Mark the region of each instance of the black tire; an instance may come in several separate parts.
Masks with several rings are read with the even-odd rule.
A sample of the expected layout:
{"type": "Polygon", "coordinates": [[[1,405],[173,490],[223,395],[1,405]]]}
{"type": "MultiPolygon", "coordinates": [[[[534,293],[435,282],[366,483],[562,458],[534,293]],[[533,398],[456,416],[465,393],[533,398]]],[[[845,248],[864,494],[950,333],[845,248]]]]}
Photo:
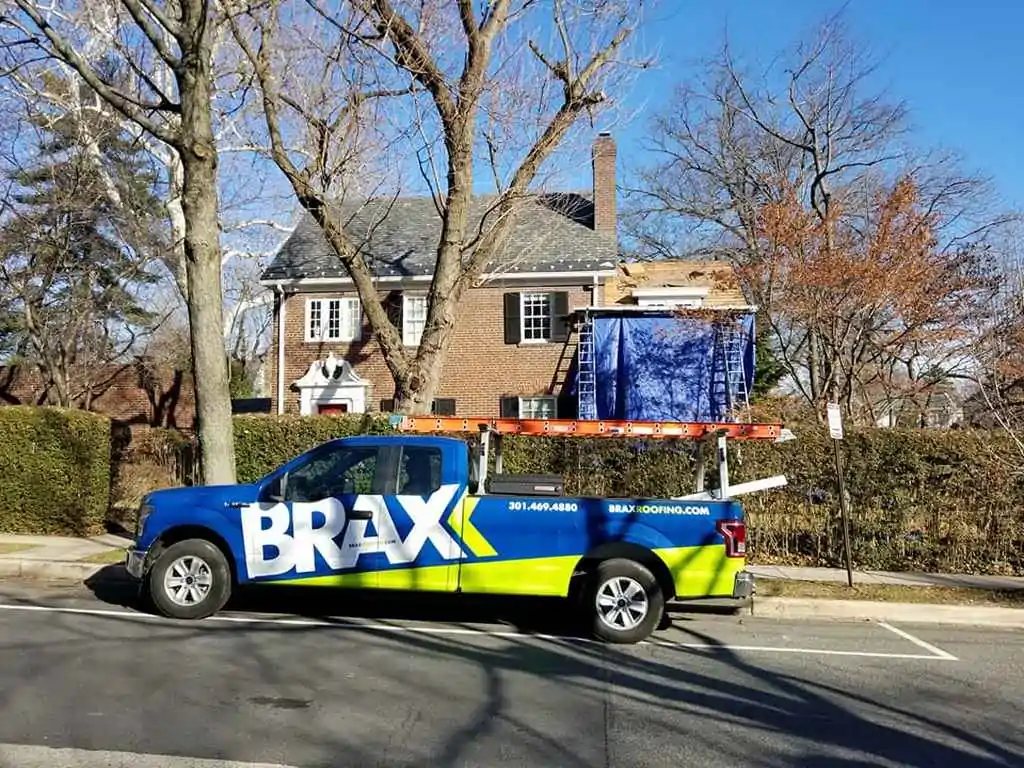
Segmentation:
{"type": "MultiPolygon", "coordinates": [[[[206,618],[216,613],[228,602],[232,589],[232,573],[228,562],[222,551],[214,544],[204,539],[188,539],[172,545],[160,553],[147,574],[146,581],[146,590],[153,605],[160,614],[170,618],[194,620],[206,618]],[[198,565],[197,576],[209,576],[209,589],[198,599],[182,602],[176,599],[166,580],[169,570],[180,561],[182,566],[198,565]]],[[[194,597],[197,591],[193,590],[186,597],[194,597]]]]}
{"type": "Polygon", "coordinates": [[[664,614],[665,600],[660,584],[650,570],[636,561],[622,558],[615,558],[600,562],[593,573],[585,607],[590,616],[591,631],[598,638],[609,643],[628,644],[638,643],[650,636],[659,625],[664,614]],[[606,618],[606,614],[598,603],[598,599],[609,598],[618,599],[615,595],[616,582],[621,588],[624,596],[630,582],[642,589],[642,601],[639,592],[635,592],[623,611],[621,602],[617,614],[606,618]],[[640,606],[646,609],[640,618],[640,606]]]}

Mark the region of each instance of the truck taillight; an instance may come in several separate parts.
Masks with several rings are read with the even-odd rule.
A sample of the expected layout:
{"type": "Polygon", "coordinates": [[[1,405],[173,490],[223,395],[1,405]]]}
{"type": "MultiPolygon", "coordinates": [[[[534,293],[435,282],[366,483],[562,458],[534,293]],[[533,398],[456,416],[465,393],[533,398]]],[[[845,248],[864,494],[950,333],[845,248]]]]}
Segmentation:
{"type": "Polygon", "coordinates": [[[745,523],[741,520],[718,520],[716,527],[725,540],[726,557],[745,557],[746,551],[746,532],[745,523]]]}

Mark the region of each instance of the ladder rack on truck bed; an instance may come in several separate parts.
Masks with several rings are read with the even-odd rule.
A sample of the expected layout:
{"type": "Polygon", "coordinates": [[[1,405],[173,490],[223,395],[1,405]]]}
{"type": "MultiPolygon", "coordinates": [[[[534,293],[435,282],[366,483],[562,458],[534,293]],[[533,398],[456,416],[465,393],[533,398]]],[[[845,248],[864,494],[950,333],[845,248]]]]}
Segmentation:
{"type": "Polygon", "coordinates": [[[399,431],[424,434],[437,433],[478,433],[480,438],[478,480],[479,492],[484,493],[492,441],[495,458],[495,474],[503,472],[502,439],[504,435],[547,437],[582,437],[672,440],[697,440],[696,487],[695,493],[673,498],[680,500],[723,500],[746,494],[787,485],[785,475],[779,475],[734,485],[730,484],[726,440],[730,438],[742,440],[769,440],[780,442],[794,438],[781,424],[759,423],[711,423],[655,421],[617,421],[599,420],[437,417],[395,416],[390,422],[399,431]],[[715,489],[705,489],[707,447],[712,440],[715,444],[714,457],[720,485],[715,489]]]}

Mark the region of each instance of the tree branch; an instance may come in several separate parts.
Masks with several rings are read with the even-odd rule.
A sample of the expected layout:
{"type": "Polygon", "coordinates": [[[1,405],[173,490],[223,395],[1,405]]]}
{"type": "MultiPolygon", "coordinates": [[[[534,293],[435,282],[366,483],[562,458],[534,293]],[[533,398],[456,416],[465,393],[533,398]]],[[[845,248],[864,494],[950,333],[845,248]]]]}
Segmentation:
{"type": "Polygon", "coordinates": [[[454,125],[457,114],[456,106],[449,91],[443,74],[432,57],[424,41],[405,19],[395,11],[389,0],[358,0],[360,6],[369,11],[368,5],[375,11],[378,17],[375,26],[378,32],[383,36],[391,39],[397,53],[396,62],[424,86],[431,95],[437,107],[440,117],[446,126],[454,125]]]}
{"type": "Polygon", "coordinates": [[[139,101],[112,87],[102,79],[49,23],[38,11],[29,0],[15,0],[16,5],[25,13],[46,37],[53,49],[52,55],[70,65],[86,82],[95,91],[121,113],[157,138],[172,146],[178,147],[180,143],[180,135],[176,132],[169,131],[165,126],[143,114],[140,110],[171,111],[174,106],[162,103],[155,104],[139,101]]]}
{"type": "Polygon", "coordinates": [[[160,29],[150,21],[150,13],[157,21],[169,34],[173,34],[170,27],[166,23],[164,14],[155,14],[151,9],[153,4],[147,0],[145,9],[141,0],[121,0],[137,25],[142,31],[153,46],[163,61],[175,72],[180,71],[181,59],[171,50],[165,35],[161,33],[160,29]]]}

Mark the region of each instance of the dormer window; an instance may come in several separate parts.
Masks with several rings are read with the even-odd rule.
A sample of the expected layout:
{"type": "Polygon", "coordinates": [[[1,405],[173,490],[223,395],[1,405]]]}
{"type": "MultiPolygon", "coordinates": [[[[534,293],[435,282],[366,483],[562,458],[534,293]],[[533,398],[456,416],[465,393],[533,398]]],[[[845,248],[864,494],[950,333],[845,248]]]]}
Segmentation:
{"type": "Polygon", "coordinates": [[[639,288],[632,289],[631,296],[638,306],[646,308],[659,308],[663,309],[684,308],[699,308],[703,306],[704,299],[710,292],[710,287],[700,286],[689,286],[685,287],[661,287],[639,288]]]}

